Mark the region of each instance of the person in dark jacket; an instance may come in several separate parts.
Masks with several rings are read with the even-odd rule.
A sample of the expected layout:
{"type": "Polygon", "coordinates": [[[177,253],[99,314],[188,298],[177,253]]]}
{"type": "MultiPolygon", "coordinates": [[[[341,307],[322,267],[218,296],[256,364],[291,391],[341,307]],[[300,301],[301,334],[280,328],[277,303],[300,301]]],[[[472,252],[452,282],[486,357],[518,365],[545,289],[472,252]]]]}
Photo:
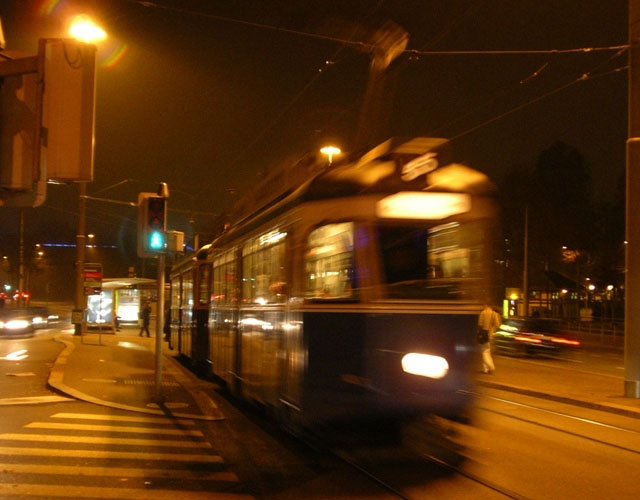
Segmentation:
{"type": "Polygon", "coordinates": [[[139,336],[143,336],[143,332],[146,332],[146,336],[150,338],[149,326],[150,322],[151,308],[149,302],[145,302],[141,311],[140,312],[140,318],[142,321],[141,330],[140,328],[139,336]]]}

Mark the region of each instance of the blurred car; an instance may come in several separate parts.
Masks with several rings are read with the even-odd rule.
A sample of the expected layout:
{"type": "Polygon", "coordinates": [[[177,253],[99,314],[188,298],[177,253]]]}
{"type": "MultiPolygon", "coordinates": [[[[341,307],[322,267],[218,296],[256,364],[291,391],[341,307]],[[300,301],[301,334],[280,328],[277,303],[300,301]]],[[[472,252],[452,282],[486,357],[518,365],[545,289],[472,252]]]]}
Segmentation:
{"type": "Polygon", "coordinates": [[[0,338],[27,337],[34,335],[34,328],[31,316],[25,315],[23,310],[11,309],[7,309],[5,310],[0,310],[0,338]]]}
{"type": "Polygon", "coordinates": [[[497,353],[523,356],[542,354],[557,354],[564,349],[577,347],[581,344],[576,335],[562,329],[559,321],[537,318],[511,318],[503,321],[493,338],[493,344],[497,353]]]}
{"type": "Polygon", "coordinates": [[[31,317],[31,320],[34,327],[38,329],[51,327],[59,322],[59,316],[50,312],[49,308],[42,306],[35,306],[31,307],[27,307],[25,310],[25,315],[31,317]]]}

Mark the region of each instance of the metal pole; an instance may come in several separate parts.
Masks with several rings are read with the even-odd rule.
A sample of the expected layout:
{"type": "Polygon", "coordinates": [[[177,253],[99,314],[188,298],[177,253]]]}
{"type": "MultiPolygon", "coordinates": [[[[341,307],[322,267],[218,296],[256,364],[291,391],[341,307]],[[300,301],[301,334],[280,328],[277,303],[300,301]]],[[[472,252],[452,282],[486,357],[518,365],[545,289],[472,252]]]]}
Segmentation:
{"type": "Polygon", "coordinates": [[[637,307],[640,302],[640,222],[637,217],[640,212],[640,75],[640,16],[640,0],[629,0],[628,36],[629,40],[628,128],[626,178],[626,246],[625,305],[624,396],[632,398],[640,398],[640,314],[637,307]]]}
{"type": "Polygon", "coordinates": [[[523,310],[524,316],[529,316],[529,307],[528,264],[528,203],[525,207],[524,234],[524,245],[523,258],[524,262],[523,267],[523,310]]]}
{"type": "Polygon", "coordinates": [[[164,294],[165,272],[165,255],[160,255],[157,260],[158,267],[157,270],[157,293],[158,297],[156,319],[155,346],[155,389],[156,399],[159,403],[163,399],[161,385],[162,387],[162,339],[164,315],[164,294]]]}
{"type": "Polygon", "coordinates": [[[75,335],[81,335],[82,333],[85,314],[86,299],[84,293],[84,276],[85,244],[86,232],[85,227],[86,205],[86,182],[78,182],[78,223],[76,239],[76,278],[75,301],[75,311],[82,311],[82,318],[80,321],[76,320],[75,325],[75,335]]]}
{"type": "MultiPolygon", "coordinates": [[[[24,252],[24,210],[22,207],[20,210],[20,217],[19,222],[20,226],[19,231],[19,260],[18,283],[18,289],[21,293],[26,291],[25,286],[25,275],[24,252]]],[[[21,307],[22,305],[23,299],[20,296],[18,300],[21,307]]]]}

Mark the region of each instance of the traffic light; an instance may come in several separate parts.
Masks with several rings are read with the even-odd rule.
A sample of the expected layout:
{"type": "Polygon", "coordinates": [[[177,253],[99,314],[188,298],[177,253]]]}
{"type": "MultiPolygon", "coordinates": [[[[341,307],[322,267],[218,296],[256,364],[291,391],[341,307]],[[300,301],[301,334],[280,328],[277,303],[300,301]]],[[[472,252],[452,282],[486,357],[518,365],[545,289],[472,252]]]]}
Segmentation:
{"type": "Polygon", "coordinates": [[[154,257],[165,252],[167,244],[166,225],[167,198],[150,193],[140,193],[138,201],[138,255],[141,257],[154,257]]]}

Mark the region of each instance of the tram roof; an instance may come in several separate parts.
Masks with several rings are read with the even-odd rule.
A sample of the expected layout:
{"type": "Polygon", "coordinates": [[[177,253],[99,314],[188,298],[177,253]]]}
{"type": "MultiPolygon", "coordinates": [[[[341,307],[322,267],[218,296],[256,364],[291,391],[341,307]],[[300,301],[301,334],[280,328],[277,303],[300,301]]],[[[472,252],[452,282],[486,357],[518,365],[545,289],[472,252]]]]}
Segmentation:
{"type": "MultiPolygon", "coordinates": [[[[264,215],[300,202],[360,195],[404,191],[462,192],[477,195],[493,196],[496,188],[492,181],[483,173],[465,165],[453,162],[448,139],[425,137],[407,138],[393,137],[363,154],[358,153],[331,164],[317,154],[307,155],[292,166],[277,169],[254,188],[233,208],[231,216],[232,224],[228,233],[220,234],[214,241],[236,231],[257,214],[264,215]]],[[[210,244],[183,259],[183,263],[190,259],[204,256],[210,244]]]]}
{"type": "Polygon", "coordinates": [[[495,186],[485,174],[468,166],[453,162],[448,139],[425,137],[407,138],[393,137],[364,153],[357,153],[330,164],[319,154],[307,155],[294,164],[277,169],[254,188],[234,207],[231,218],[236,223],[281,201],[295,193],[299,201],[327,199],[364,194],[381,193],[403,190],[424,190],[460,192],[475,194],[489,194],[495,192],[495,186]],[[423,164],[413,166],[418,170],[409,175],[405,175],[412,162],[422,160],[423,164]]]}

